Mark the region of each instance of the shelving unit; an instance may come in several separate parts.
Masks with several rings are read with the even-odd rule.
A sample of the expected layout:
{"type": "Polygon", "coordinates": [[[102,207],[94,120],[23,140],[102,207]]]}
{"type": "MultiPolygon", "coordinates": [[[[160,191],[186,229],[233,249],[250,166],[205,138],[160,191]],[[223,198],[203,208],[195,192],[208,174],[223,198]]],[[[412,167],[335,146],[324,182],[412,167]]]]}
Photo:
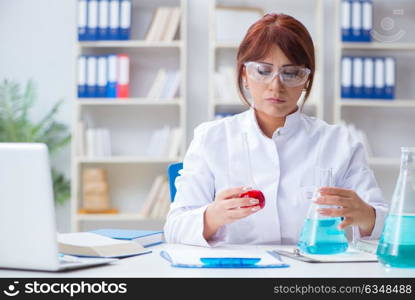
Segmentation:
{"type": "MultiPolygon", "coordinates": [[[[340,0],[337,0],[335,6],[335,22],[336,26],[334,41],[334,52],[335,56],[334,69],[334,89],[335,93],[333,110],[335,123],[342,121],[354,123],[358,129],[365,131],[368,137],[370,145],[374,153],[374,157],[369,157],[369,163],[373,170],[386,199],[390,200],[398,174],[400,161],[400,146],[411,146],[415,145],[413,130],[415,126],[414,120],[415,110],[415,102],[413,84],[413,63],[415,55],[415,47],[414,36],[407,30],[407,36],[402,40],[394,42],[384,42],[374,41],[369,43],[341,42],[340,23],[340,17],[341,9],[340,0]],[[382,56],[394,56],[397,60],[396,71],[396,99],[391,100],[373,99],[341,99],[341,59],[343,55],[367,56],[371,57],[382,56]]],[[[378,26],[381,22],[383,17],[393,17],[393,8],[404,8],[405,14],[414,12],[406,9],[412,1],[401,1],[392,4],[385,1],[374,1],[374,30],[381,30],[378,26]]]]}
{"type": "MultiPolygon", "coordinates": [[[[132,12],[131,41],[98,41],[78,42],[75,64],[79,55],[88,54],[95,55],[125,53],[130,57],[130,98],[117,99],[111,98],[80,98],[73,101],[72,138],[72,173],[71,226],[72,231],[88,230],[96,227],[109,226],[115,221],[117,228],[161,229],[165,220],[141,217],[138,212],[145,199],[156,176],[166,173],[167,165],[173,162],[181,161],[186,149],[186,118],[187,20],[187,0],[168,0],[146,1],[132,0],[132,12]],[[108,172],[111,206],[119,210],[119,214],[79,214],[78,210],[82,207],[82,185],[81,178],[83,167],[104,167],[108,172]],[[77,145],[80,140],[75,126],[81,119],[91,127],[105,127],[110,130],[114,156],[106,157],[82,157],[77,155],[77,145]],[[145,33],[150,23],[156,8],[162,6],[178,6],[182,9],[179,30],[179,39],[171,42],[149,42],[144,40],[145,33]],[[179,157],[174,158],[154,158],[145,156],[143,152],[148,144],[152,132],[165,124],[180,127],[182,134],[179,157]],[[160,67],[180,69],[181,79],[178,97],[171,99],[147,99],[146,94],[154,79],[156,73],[160,67]]],[[[77,79],[73,81],[76,89],[77,79]]]]}
{"type": "Polygon", "coordinates": [[[289,3],[281,1],[268,1],[264,0],[257,1],[225,0],[211,0],[209,10],[209,69],[208,73],[209,83],[209,119],[213,119],[217,113],[238,113],[247,109],[238,97],[234,99],[217,99],[215,92],[215,88],[214,75],[220,66],[226,65],[236,69],[236,58],[237,50],[241,41],[223,41],[217,40],[215,31],[216,25],[216,7],[253,7],[260,8],[266,13],[276,11],[276,7],[282,7],[277,4],[282,3],[284,8],[284,13],[292,15],[296,17],[310,30],[316,49],[316,73],[312,92],[304,107],[304,111],[309,114],[320,118],[324,118],[324,82],[322,58],[324,57],[323,48],[324,37],[323,30],[324,11],[323,0],[305,1],[305,0],[289,3]],[[315,12],[310,20],[309,14],[310,11],[315,12]]]}

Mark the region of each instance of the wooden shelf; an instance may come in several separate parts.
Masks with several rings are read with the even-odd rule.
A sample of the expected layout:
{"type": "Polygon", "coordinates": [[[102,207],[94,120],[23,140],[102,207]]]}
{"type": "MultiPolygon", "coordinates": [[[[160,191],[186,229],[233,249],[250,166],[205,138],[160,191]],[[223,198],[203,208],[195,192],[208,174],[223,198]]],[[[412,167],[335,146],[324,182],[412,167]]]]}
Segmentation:
{"type": "Polygon", "coordinates": [[[350,99],[344,100],[346,99],[342,99],[338,101],[341,106],[354,107],[381,107],[402,108],[407,108],[414,107],[415,109],[415,99],[411,100],[398,100],[400,99],[392,100],[380,100],[372,99],[374,100],[362,99],[350,99]]]}
{"type": "Polygon", "coordinates": [[[143,157],[125,156],[114,156],[110,157],[98,157],[96,158],[80,157],[76,159],[79,164],[89,164],[94,163],[99,164],[103,163],[108,164],[124,164],[124,163],[128,164],[132,163],[139,164],[160,164],[171,163],[181,161],[181,158],[156,158],[141,156],[143,157]]]}
{"type": "Polygon", "coordinates": [[[389,50],[410,51],[414,51],[415,49],[415,43],[386,43],[388,42],[382,43],[377,42],[365,43],[360,43],[352,42],[348,43],[344,42],[342,43],[341,44],[341,49],[363,50],[389,50]]]}
{"type": "Polygon", "coordinates": [[[182,41],[162,42],[150,42],[142,40],[128,40],[124,41],[86,41],[78,43],[80,48],[181,48],[183,44],[182,41]]]}
{"type": "Polygon", "coordinates": [[[78,98],[76,103],[81,106],[91,106],[96,105],[100,106],[111,105],[120,106],[125,105],[160,106],[160,105],[165,106],[179,106],[183,104],[181,98],[157,99],[151,99],[144,97],[140,97],[138,98],[78,98]]]}

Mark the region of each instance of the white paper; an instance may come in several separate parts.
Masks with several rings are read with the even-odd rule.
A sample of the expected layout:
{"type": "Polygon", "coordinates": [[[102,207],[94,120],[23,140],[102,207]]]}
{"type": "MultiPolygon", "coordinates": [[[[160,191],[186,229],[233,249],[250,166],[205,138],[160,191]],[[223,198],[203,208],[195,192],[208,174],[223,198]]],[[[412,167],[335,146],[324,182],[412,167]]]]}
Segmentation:
{"type": "Polygon", "coordinates": [[[88,232],[79,232],[75,233],[70,233],[58,234],[58,242],[65,244],[80,246],[92,247],[99,246],[103,246],[121,244],[127,244],[132,243],[129,241],[117,240],[100,235],[88,232]]]}

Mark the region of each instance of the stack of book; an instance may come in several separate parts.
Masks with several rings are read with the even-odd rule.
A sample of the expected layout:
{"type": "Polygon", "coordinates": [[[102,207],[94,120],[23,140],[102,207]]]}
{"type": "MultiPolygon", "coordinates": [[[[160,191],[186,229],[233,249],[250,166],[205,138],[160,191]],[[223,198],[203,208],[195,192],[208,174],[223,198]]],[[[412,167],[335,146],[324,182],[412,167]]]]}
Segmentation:
{"type": "Polygon", "coordinates": [[[394,57],[359,57],[343,56],[341,64],[341,98],[360,98],[389,100],[395,98],[396,72],[396,62],[394,57]]]}
{"type": "Polygon", "coordinates": [[[155,179],[147,196],[139,213],[140,216],[147,218],[161,219],[165,219],[169,210],[170,206],[170,193],[169,186],[167,178],[163,175],[158,175],[155,179]]]}
{"type": "Polygon", "coordinates": [[[98,56],[90,55],[83,55],[78,58],[78,98],[129,98],[129,86],[130,60],[128,55],[124,54],[111,54],[98,56]]]}
{"type": "Polygon", "coordinates": [[[131,0],[78,0],[78,37],[79,41],[110,40],[130,40],[131,18],[131,13],[132,7],[131,0]]]}
{"type": "Polygon", "coordinates": [[[181,11],[179,7],[158,7],[155,12],[152,20],[148,30],[145,36],[145,40],[150,42],[161,41],[169,42],[174,40],[179,27],[181,15],[181,11]]]}
{"type": "Polygon", "coordinates": [[[90,158],[99,157],[108,157],[112,155],[111,144],[111,139],[109,130],[105,128],[90,128],[86,129],[84,122],[78,121],[76,130],[76,134],[78,138],[77,151],[78,156],[82,157],[86,156],[90,158]]]}
{"type": "Polygon", "coordinates": [[[341,9],[341,31],[342,41],[347,42],[371,42],[372,40],[371,32],[373,28],[373,5],[372,0],[342,0],[341,9]]]}
{"type": "Polygon", "coordinates": [[[168,99],[170,100],[177,96],[179,89],[181,79],[179,70],[168,70],[161,68],[157,72],[153,82],[147,94],[147,98],[156,100],[159,99],[168,99]]]}
{"type": "Polygon", "coordinates": [[[147,148],[147,154],[149,157],[160,158],[165,158],[176,159],[180,152],[180,147],[182,139],[182,130],[178,127],[172,128],[166,125],[161,128],[154,131],[150,138],[150,141],[147,148]]]}

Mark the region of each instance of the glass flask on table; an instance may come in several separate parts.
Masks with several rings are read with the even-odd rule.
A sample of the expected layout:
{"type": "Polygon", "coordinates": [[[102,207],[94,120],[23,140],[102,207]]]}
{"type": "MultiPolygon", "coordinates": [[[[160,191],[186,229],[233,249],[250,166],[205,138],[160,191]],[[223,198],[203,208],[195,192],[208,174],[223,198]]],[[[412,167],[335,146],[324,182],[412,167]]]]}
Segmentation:
{"type": "Polygon", "coordinates": [[[319,188],[333,186],[333,180],[332,169],[325,169],[317,168],[316,172],[315,181],[316,186],[311,198],[311,203],[305,220],[297,247],[302,253],[309,254],[317,254],[321,255],[330,254],[337,254],[346,251],[348,247],[348,243],[345,231],[338,228],[339,224],[343,221],[341,217],[331,217],[322,215],[317,211],[321,208],[329,208],[337,206],[319,205],[314,203],[320,196],[319,188]]]}
{"type": "Polygon", "coordinates": [[[389,212],[386,218],[382,233],[377,250],[377,258],[385,267],[411,268],[415,268],[415,147],[401,147],[401,160],[400,173],[395,188],[389,212]]]}

